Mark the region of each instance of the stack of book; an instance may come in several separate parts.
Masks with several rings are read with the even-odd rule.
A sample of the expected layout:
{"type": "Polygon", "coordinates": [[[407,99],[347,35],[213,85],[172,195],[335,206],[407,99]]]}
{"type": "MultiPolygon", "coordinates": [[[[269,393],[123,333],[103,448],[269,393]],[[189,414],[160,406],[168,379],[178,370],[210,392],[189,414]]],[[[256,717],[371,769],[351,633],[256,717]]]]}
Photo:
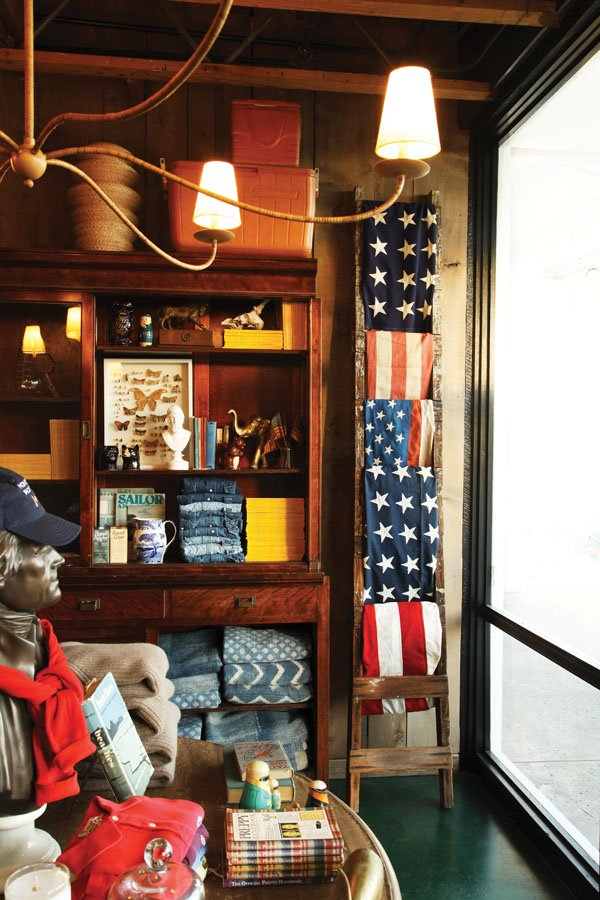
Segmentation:
{"type": "Polygon", "coordinates": [[[214,469],[216,465],[217,427],[216,421],[210,420],[202,416],[200,417],[192,417],[191,423],[192,433],[193,468],[196,469],[214,469]]]}
{"type": "Polygon", "coordinates": [[[246,530],[248,546],[246,562],[299,561],[303,559],[305,548],[304,530],[305,526],[305,502],[303,498],[264,498],[248,497],[246,501],[247,513],[247,521],[246,530]]]}
{"type": "Polygon", "coordinates": [[[284,346],[283,335],[283,330],[231,329],[225,329],[223,333],[223,347],[231,349],[265,349],[282,350],[284,346]]]}
{"type": "Polygon", "coordinates": [[[225,887],[302,883],[333,882],[343,862],[344,842],[332,808],[271,812],[226,810],[223,882],[225,887]]]}

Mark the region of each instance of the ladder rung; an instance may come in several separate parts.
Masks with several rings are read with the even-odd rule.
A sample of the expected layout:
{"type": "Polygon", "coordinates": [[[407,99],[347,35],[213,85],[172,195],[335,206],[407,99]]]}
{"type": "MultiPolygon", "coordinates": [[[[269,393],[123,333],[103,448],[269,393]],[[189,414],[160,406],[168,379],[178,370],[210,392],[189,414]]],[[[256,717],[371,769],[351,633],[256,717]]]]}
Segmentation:
{"type": "Polygon", "coordinates": [[[353,679],[352,692],[354,699],[381,699],[404,698],[419,698],[423,697],[438,698],[448,696],[448,677],[444,675],[418,675],[412,676],[358,677],[353,679]]]}
{"type": "Polygon", "coordinates": [[[349,755],[349,772],[356,774],[363,774],[372,772],[395,771],[415,771],[428,768],[435,769],[452,769],[452,757],[450,747],[436,747],[392,748],[380,748],[352,750],[349,755]]]}

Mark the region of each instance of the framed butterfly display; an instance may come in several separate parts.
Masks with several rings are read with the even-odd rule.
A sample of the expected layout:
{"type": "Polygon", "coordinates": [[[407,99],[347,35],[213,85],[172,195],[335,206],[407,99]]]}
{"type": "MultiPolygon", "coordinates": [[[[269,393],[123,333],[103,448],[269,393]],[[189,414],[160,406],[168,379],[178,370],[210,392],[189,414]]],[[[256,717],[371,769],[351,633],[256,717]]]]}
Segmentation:
{"type": "Polygon", "coordinates": [[[193,391],[192,361],[188,359],[160,359],[153,356],[150,361],[140,358],[112,358],[104,360],[104,437],[101,444],[118,446],[120,460],[122,456],[122,446],[139,446],[140,469],[159,469],[165,467],[172,455],[161,436],[167,425],[167,412],[170,406],[177,405],[184,411],[186,428],[193,413],[193,391]]]}

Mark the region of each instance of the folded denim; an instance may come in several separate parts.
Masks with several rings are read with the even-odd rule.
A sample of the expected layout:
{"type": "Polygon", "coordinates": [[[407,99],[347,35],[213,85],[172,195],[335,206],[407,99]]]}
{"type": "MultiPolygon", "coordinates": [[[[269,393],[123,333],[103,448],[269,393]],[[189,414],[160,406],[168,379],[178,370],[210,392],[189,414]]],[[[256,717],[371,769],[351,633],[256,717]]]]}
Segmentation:
{"type": "Polygon", "coordinates": [[[197,493],[177,494],[177,501],[180,506],[190,506],[198,502],[209,502],[227,504],[242,507],[244,500],[243,495],[217,491],[202,491],[197,493]]]}
{"type": "Polygon", "coordinates": [[[220,687],[219,676],[216,672],[212,672],[180,677],[173,679],[174,693],[188,692],[191,691],[201,692],[218,691],[220,687]]]}
{"type": "MultiPolygon", "coordinates": [[[[224,684],[224,699],[232,703],[245,704],[262,703],[266,704],[289,703],[296,703],[305,702],[313,697],[313,688],[312,683],[292,685],[262,685],[246,686],[239,683],[233,686],[224,684]]],[[[177,704],[177,692],[171,700],[177,704]]]]}
{"type": "Polygon", "coordinates": [[[280,740],[293,767],[297,770],[305,769],[308,763],[307,754],[308,727],[303,714],[292,711],[259,710],[234,712],[209,712],[204,715],[204,739],[228,746],[236,742],[251,741],[280,740]]]}
{"type": "Polygon", "coordinates": [[[243,552],[233,553],[226,553],[222,552],[216,553],[203,553],[194,548],[188,548],[181,546],[181,556],[184,562],[200,564],[207,563],[221,563],[236,562],[241,563],[245,562],[245,557],[243,552]]]}
{"type": "Polygon", "coordinates": [[[202,739],[203,725],[203,715],[199,713],[182,716],[178,725],[178,737],[190,738],[200,740],[202,739]]]}
{"type": "Polygon", "coordinates": [[[199,518],[196,513],[188,514],[184,507],[180,511],[180,521],[190,527],[200,518],[202,524],[208,527],[220,526],[228,528],[231,527],[239,527],[243,520],[242,515],[238,512],[217,511],[213,513],[209,512],[205,512],[199,518]]]}
{"type": "Polygon", "coordinates": [[[190,514],[211,513],[223,513],[240,514],[243,503],[242,498],[231,497],[223,500],[212,499],[207,497],[184,503],[179,504],[180,515],[185,516],[190,514]]]}
{"type": "Polygon", "coordinates": [[[273,662],[228,663],[223,666],[223,679],[225,684],[231,686],[241,684],[246,686],[261,685],[272,685],[303,684],[312,680],[311,666],[307,661],[299,660],[284,659],[273,662]]]}
{"type": "Polygon", "coordinates": [[[182,490],[186,493],[192,493],[206,491],[220,491],[224,493],[236,494],[240,492],[237,482],[231,479],[226,479],[207,476],[183,476],[182,490]]]}
{"type": "Polygon", "coordinates": [[[304,659],[311,656],[312,648],[311,636],[307,629],[290,628],[286,629],[277,629],[257,628],[238,626],[225,626],[223,640],[223,663],[258,662],[275,662],[285,659],[304,659]]]}
{"type": "Polygon", "coordinates": [[[166,653],[169,663],[169,678],[178,678],[218,672],[222,666],[220,649],[221,645],[221,630],[216,628],[206,628],[193,631],[159,635],[159,644],[166,653]]]}
{"type": "Polygon", "coordinates": [[[186,541],[193,537],[222,538],[228,540],[240,540],[241,528],[241,523],[233,523],[230,525],[210,525],[204,522],[204,519],[199,521],[190,523],[180,523],[180,539],[186,541]]]}
{"type": "Polygon", "coordinates": [[[182,541],[182,546],[187,550],[194,550],[205,554],[216,553],[234,553],[241,552],[241,545],[239,541],[223,538],[218,538],[212,539],[205,536],[194,536],[189,538],[185,537],[182,541]]]}
{"type": "Polygon", "coordinates": [[[171,699],[174,704],[180,709],[215,709],[221,705],[221,696],[218,690],[204,692],[196,691],[176,692],[171,699]]]}

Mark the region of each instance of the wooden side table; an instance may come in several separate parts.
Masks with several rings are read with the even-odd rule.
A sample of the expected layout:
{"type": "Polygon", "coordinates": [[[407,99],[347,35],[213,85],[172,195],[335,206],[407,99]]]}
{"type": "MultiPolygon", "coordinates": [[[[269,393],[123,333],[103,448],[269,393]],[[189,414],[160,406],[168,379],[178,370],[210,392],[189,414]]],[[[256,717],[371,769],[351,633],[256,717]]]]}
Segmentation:
{"type": "MultiPolygon", "coordinates": [[[[222,747],[213,743],[180,738],[178,742],[178,752],[175,782],[167,789],[150,789],[147,795],[193,800],[205,808],[205,822],[210,834],[208,860],[209,868],[220,872],[223,843],[223,827],[226,804],[222,762],[222,747]]],[[[401,894],[394,870],[383,848],[374,834],[353,810],[337,797],[329,795],[349,853],[360,848],[368,848],[380,855],[384,868],[384,886],[382,900],[401,900],[401,894]]],[[[239,889],[225,889],[217,875],[209,873],[206,880],[207,900],[241,900],[251,892],[253,900],[319,900],[329,896],[333,888],[332,884],[312,884],[278,885],[276,889],[267,886],[239,889]]],[[[93,793],[83,792],[77,796],[50,805],[40,820],[40,826],[52,834],[64,848],[81,823],[93,793]]],[[[296,774],[297,799],[303,804],[307,794],[308,780],[300,774],[296,774]]],[[[111,796],[107,784],[106,796],[111,796]]]]}

